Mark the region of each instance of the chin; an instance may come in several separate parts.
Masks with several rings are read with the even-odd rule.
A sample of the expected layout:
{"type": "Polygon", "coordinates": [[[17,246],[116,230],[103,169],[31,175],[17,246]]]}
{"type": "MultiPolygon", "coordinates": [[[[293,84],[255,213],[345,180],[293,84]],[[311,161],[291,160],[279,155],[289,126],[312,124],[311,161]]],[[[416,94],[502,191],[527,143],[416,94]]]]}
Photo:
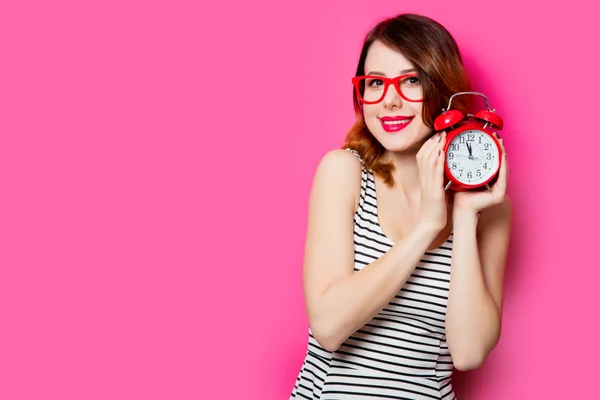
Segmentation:
{"type": "Polygon", "coordinates": [[[407,145],[401,146],[398,145],[394,146],[384,146],[385,149],[390,152],[399,153],[417,153],[420,148],[420,146],[419,145],[415,145],[409,146],[411,145],[407,145]]]}
{"type": "MultiPolygon", "coordinates": [[[[417,152],[420,148],[425,139],[421,140],[410,135],[406,135],[405,137],[382,137],[381,139],[376,137],[376,138],[382,145],[387,151],[394,152],[417,152]]],[[[390,134],[384,133],[388,135],[390,134]]]]}

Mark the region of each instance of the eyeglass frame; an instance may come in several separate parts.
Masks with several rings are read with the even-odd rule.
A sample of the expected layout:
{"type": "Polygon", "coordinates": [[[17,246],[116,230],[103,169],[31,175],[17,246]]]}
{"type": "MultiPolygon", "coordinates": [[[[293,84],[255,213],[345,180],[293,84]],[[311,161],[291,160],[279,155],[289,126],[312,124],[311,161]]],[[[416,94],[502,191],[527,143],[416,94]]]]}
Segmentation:
{"type": "Polygon", "coordinates": [[[385,97],[387,93],[389,86],[393,84],[401,98],[407,101],[412,102],[422,102],[424,99],[417,100],[413,100],[409,99],[405,96],[400,88],[399,84],[401,79],[408,77],[418,77],[418,74],[414,72],[410,72],[393,78],[389,78],[382,76],[375,75],[357,76],[352,78],[352,82],[357,94],[358,100],[365,104],[376,104],[382,101],[385,97]],[[366,101],[363,96],[360,92],[360,81],[367,78],[372,78],[377,79],[383,81],[384,85],[383,93],[381,97],[378,101],[366,101]]]}

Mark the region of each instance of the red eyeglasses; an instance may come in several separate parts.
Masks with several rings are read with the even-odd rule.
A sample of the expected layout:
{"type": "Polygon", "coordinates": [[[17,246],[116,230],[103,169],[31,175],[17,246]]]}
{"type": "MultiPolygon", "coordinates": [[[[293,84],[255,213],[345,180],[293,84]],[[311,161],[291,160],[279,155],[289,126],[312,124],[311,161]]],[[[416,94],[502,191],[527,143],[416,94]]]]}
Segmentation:
{"type": "Polygon", "coordinates": [[[389,78],[381,76],[370,75],[366,76],[358,76],[351,79],[355,88],[358,99],[365,104],[376,104],[383,100],[387,92],[390,85],[394,85],[399,95],[405,100],[412,102],[421,102],[423,99],[422,87],[419,79],[417,73],[409,73],[393,78],[389,78]]]}

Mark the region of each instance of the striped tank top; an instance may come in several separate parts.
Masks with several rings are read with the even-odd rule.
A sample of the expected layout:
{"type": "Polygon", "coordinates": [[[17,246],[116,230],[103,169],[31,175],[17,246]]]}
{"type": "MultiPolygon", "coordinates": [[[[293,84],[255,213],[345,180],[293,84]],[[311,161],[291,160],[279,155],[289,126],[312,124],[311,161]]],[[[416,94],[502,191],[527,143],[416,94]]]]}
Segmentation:
{"type": "MultiPolygon", "coordinates": [[[[440,399],[451,400],[456,398],[451,381],[453,365],[445,338],[445,318],[449,288],[452,245],[452,234],[446,242],[434,250],[426,252],[401,290],[380,312],[352,335],[335,352],[329,352],[319,345],[309,328],[307,353],[294,386],[290,399],[344,400],[349,399],[405,399],[409,400],[440,399]]],[[[385,254],[394,244],[385,234],[378,223],[377,200],[373,171],[367,170],[363,163],[359,205],[354,216],[354,272],[359,271],[385,254]]],[[[347,149],[360,158],[357,151],[347,149]]]]}

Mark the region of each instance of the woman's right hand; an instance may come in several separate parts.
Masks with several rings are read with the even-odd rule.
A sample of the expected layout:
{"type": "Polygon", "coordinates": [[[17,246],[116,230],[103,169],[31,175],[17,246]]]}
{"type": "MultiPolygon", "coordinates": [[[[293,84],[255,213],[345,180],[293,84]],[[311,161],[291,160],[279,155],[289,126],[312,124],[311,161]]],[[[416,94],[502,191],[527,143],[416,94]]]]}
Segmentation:
{"type": "Polygon", "coordinates": [[[430,139],[425,142],[417,154],[417,161],[419,173],[421,197],[421,210],[419,219],[419,223],[428,228],[439,232],[446,226],[447,220],[447,209],[445,192],[444,187],[444,147],[446,140],[446,132],[440,134],[435,134],[430,139]]]}

